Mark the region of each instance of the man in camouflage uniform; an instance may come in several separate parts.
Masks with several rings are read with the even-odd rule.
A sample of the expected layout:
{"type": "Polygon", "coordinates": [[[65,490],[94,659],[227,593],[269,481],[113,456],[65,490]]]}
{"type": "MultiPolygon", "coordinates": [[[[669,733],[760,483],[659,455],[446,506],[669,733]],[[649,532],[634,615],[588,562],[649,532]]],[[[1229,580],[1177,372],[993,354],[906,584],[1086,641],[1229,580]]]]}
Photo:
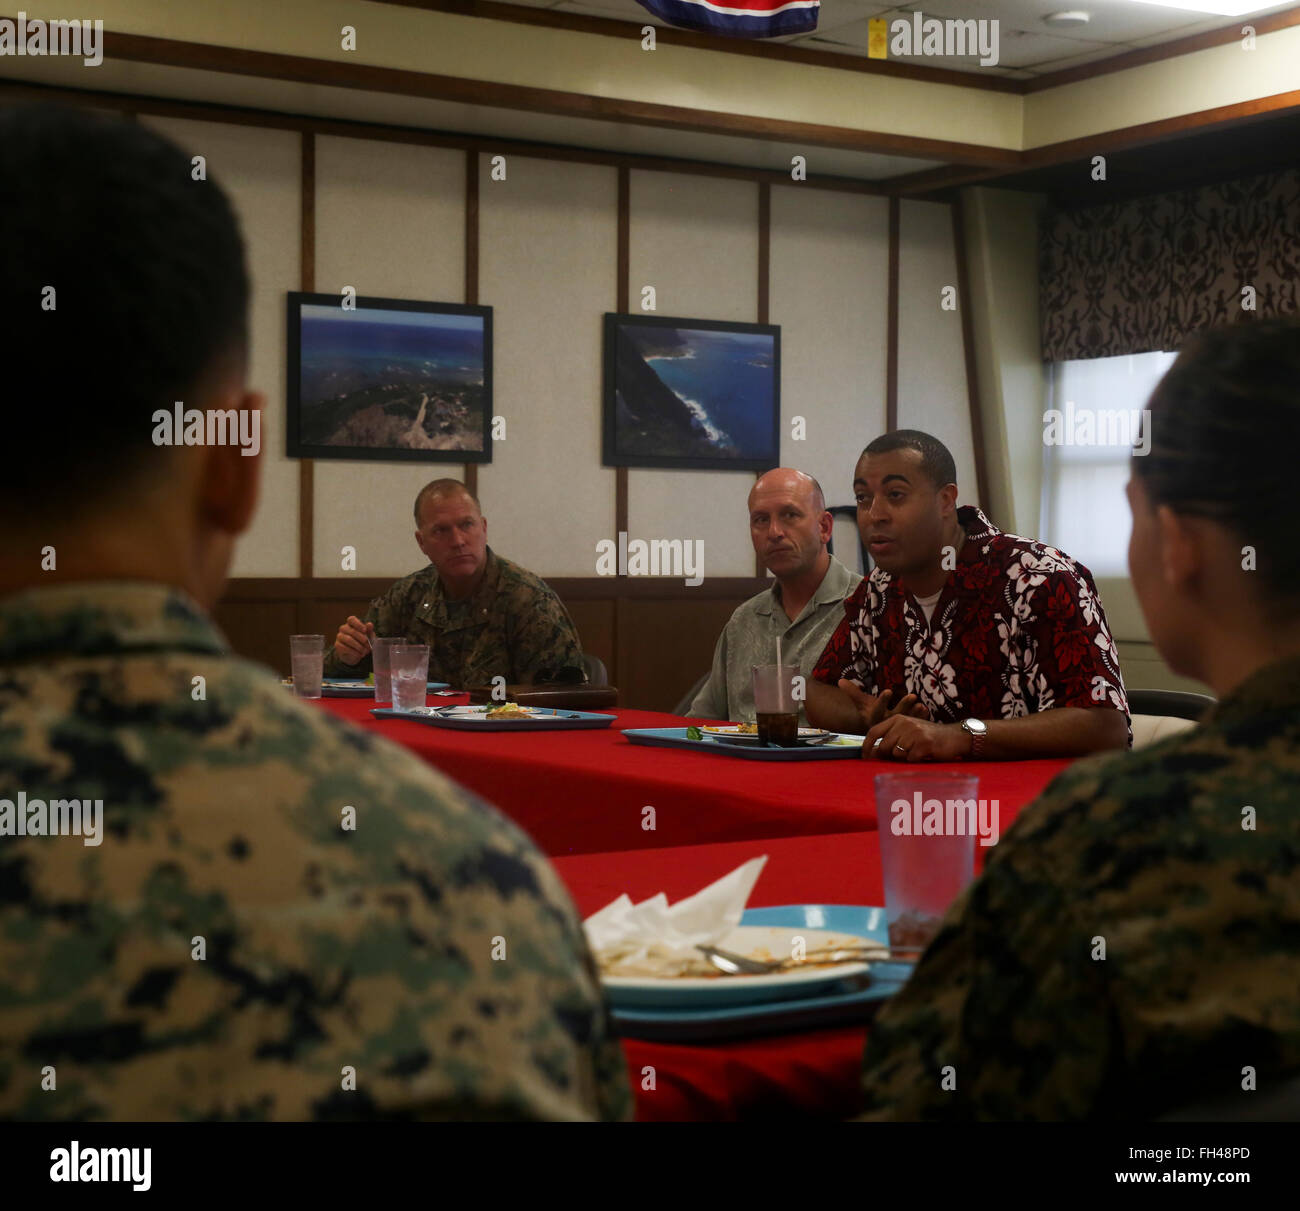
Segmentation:
{"type": "Polygon", "coordinates": [[[496,554],[486,545],[487,525],[476,497],[458,480],[441,478],[426,485],[417,496],[414,508],[417,544],[431,563],[399,581],[370,605],[364,620],[348,617],[326,659],[327,676],[361,675],[371,670],[369,639],[374,636],[401,636],[430,646],[429,678],[460,688],[489,684],[498,675],[510,684],[549,681],[581,681],[585,679],[581,649],[574,624],[559,598],[537,575],[496,554]]]}
{"type": "Polygon", "coordinates": [[[1134,458],[1128,491],[1134,522],[1128,565],[1154,641],[1173,670],[1210,684],[1221,697],[1198,727],[1136,752],[1081,760],[1022,813],[994,851],[983,874],[953,905],[909,982],[873,1024],[864,1061],[868,1117],[914,1119],[1067,1119],[1152,1117],[1205,1102],[1240,1118],[1300,1066],[1300,550],[1294,540],[1293,478],[1300,447],[1300,326],[1280,322],[1243,324],[1204,335],[1187,347],[1151,397],[1150,455],[1134,458]]]}
{"type": "Polygon", "coordinates": [[[0,550],[0,1118],[152,1120],[211,1118],[624,1118],[631,1107],[625,1068],[577,916],[555,873],[517,828],[408,753],[293,699],[269,672],[233,656],[205,613],[221,592],[235,536],[246,528],[256,505],[257,459],[231,444],[158,447],[150,443],[152,409],[179,398],[198,410],[259,409],[263,398],[244,389],[247,281],[237,223],[217,184],[192,182],[188,157],[145,127],[50,110],[0,115],[0,219],[13,238],[0,242],[0,319],[25,356],[10,367],[14,399],[38,399],[38,377],[57,363],[70,382],[95,385],[31,416],[44,430],[0,483],[6,513],[24,509],[33,537],[0,550]],[[45,835],[53,800],[76,800],[103,825],[74,835],[45,835]],[[41,309],[42,284],[58,287],[57,310],[41,309]]]}

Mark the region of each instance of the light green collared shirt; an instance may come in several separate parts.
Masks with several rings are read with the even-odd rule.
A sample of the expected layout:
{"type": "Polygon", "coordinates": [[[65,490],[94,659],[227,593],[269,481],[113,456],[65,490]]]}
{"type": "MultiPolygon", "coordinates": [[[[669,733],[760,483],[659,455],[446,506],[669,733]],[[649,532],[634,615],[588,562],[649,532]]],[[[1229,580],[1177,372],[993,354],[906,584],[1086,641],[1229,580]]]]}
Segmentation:
{"type": "MultiPolygon", "coordinates": [[[[843,603],[863,578],[852,572],[833,555],[821,584],[795,620],[789,620],[782,605],[779,582],[737,607],[717,641],[710,678],[695,697],[687,713],[692,717],[747,722],[755,721],[752,666],[775,663],[777,636],[782,640],[782,659],[808,678],[844,614],[843,603]]],[[[806,714],[800,705],[800,724],[807,725],[806,714]]]]}

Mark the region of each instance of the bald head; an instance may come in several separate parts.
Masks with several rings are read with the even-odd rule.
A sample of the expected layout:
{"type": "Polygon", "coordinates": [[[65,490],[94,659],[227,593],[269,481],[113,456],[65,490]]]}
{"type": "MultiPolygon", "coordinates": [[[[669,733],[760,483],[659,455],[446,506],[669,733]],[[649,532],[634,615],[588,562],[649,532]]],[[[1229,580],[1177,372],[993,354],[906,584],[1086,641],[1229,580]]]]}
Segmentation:
{"type": "Polygon", "coordinates": [[[826,545],[831,533],[832,518],[826,510],[822,489],[813,477],[792,468],[777,468],[762,474],[748,495],[751,537],[756,554],[781,583],[809,581],[819,584],[829,562],[826,545]]]}
{"type": "Polygon", "coordinates": [[[759,477],[749,495],[749,504],[752,511],[756,495],[779,491],[799,495],[805,495],[809,510],[818,513],[825,511],[825,500],[823,491],[818,481],[810,475],[793,468],[775,468],[759,477]]]}

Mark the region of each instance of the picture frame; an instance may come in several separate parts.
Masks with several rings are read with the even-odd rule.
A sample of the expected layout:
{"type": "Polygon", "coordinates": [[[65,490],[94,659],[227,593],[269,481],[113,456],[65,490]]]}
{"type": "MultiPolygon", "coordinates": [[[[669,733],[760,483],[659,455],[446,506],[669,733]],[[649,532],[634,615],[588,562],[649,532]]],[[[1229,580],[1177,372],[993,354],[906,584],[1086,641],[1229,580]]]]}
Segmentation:
{"type": "Polygon", "coordinates": [[[287,292],[286,455],[297,458],[444,463],[490,463],[492,459],[492,307],[374,297],[343,298],[333,294],[287,292]]]}
{"type": "Polygon", "coordinates": [[[603,464],[609,466],[763,471],[780,464],[780,326],[608,312],[604,315],[603,464]]]}

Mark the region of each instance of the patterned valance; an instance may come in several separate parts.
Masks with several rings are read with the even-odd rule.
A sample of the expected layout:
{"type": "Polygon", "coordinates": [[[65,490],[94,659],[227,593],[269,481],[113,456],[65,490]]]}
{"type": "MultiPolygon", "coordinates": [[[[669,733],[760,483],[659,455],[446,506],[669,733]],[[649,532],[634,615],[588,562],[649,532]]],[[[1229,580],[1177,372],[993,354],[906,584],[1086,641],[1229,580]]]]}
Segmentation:
{"type": "Polygon", "coordinates": [[[1075,360],[1178,348],[1195,331],[1248,318],[1267,318],[1300,311],[1300,168],[1240,180],[1078,210],[1048,213],[1041,226],[1039,266],[1042,355],[1045,361],[1075,360]],[[1245,286],[1254,289],[1254,312],[1243,308],[1245,286]]]}

